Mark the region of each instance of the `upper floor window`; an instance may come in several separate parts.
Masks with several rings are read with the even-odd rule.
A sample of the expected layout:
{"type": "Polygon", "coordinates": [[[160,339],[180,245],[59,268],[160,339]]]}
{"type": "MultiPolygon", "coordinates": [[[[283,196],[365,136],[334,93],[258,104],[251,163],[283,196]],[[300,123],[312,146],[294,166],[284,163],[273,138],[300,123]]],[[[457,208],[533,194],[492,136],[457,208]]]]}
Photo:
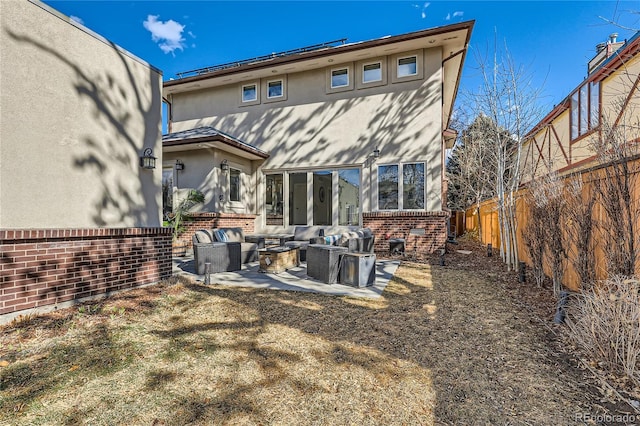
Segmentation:
{"type": "Polygon", "coordinates": [[[374,82],[382,80],[382,75],[381,62],[376,62],[378,63],[368,64],[363,66],[363,83],[367,83],[374,82]]]}
{"type": "Polygon", "coordinates": [[[250,102],[257,101],[257,94],[258,96],[257,88],[257,84],[253,83],[255,84],[243,85],[242,88],[242,102],[250,102]]]}
{"type": "Polygon", "coordinates": [[[267,87],[267,98],[271,99],[275,98],[279,98],[283,96],[283,81],[281,80],[275,80],[277,81],[272,81],[268,82],[267,87]]]}
{"type": "Polygon", "coordinates": [[[418,74],[417,65],[417,56],[412,56],[408,57],[400,58],[398,60],[397,77],[399,78],[403,77],[414,76],[418,74]]]}
{"type": "Polygon", "coordinates": [[[331,71],[331,88],[345,87],[349,85],[349,77],[348,68],[344,68],[331,71]]]}
{"type": "Polygon", "coordinates": [[[571,122],[571,140],[576,139],[595,129],[599,126],[600,114],[600,89],[598,81],[597,82],[586,83],[577,90],[571,96],[570,116],[571,122]]]}
{"type": "Polygon", "coordinates": [[[242,200],[240,200],[241,190],[241,171],[236,169],[230,169],[229,174],[229,181],[230,185],[229,189],[229,200],[233,202],[238,202],[242,200]]]}

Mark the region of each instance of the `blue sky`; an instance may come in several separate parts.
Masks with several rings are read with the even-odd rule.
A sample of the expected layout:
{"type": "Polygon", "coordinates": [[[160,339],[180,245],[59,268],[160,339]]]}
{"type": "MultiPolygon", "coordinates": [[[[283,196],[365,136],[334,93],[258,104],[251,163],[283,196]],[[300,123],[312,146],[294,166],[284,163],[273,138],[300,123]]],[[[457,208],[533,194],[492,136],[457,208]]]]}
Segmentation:
{"type": "Polygon", "coordinates": [[[476,58],[486,56],[496,42],[507,46],[514,61],[527,67],[534,76],[534,83],[543,87],[543,103],[549,109],[567,96],[586,76],[587,61],[595,55],[595,45],[606,40],[611,32],[618,32],[620,40],[631,38],[640,28],[640,1],[356,1],[352,2],[330,1],[276,2],[262,1],[63,1],[44,0],[49,5],[162,70],[164,81],[175,77],[177,72],[253,57],[343,38],[352,43],[470,20],[476,21],[462,78],[461,90],[475,90],[479,84],[476,58]]]}

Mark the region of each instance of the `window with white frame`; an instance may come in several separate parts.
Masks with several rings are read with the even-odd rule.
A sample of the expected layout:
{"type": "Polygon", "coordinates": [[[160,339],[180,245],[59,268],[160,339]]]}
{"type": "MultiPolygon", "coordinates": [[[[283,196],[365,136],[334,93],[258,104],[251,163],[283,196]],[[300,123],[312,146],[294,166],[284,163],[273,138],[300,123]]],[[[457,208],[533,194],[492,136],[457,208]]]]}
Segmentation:
{"type": "Polygon", "coordinates": [[[417,163],[407,163],[398,165],[394,164],[390,165],[382,165],[378,167],[378,210],[413,210],[424,209],[425,205],[425,163],[419,162],[417,163]]]}
{"type": "Polygon", "coordinates": [[[398,170],[398,165],[384,165],[378,167],[378,208],[381,210],[394,210],[399,208],[399,193],[398,170]]]}
{"type": "Polygon", "coordinates": [[[241,201],[241,171],[236,169],[231,168],[229,172],[229,201],[236,202],[241,201]]]}
{"type": "Polygon", "coordinates": [[[273,81],[269,81],[267,85],[267,98],[270,99],[278,98],[283,97],[284,92],[283,89],[283,80],[277,80],[273,81]]]}
{"type": "Polygon", "coordinates": [[[402,165],[403,171],[403,209],[424,209],[424,194],[425,196],[424,185],[425,181],[424,174],[424,163],[411,163],[402,165]]]}
{"type": "Polygon", "coordinates": [[[380,81],[382,80],[382,71],[381,62],[375,62],[377,63],[367,64],[363,65],[363,83],[368,83],[380,81]]]}
{"type": "Polygon", "coordinates": [[[331,70],[331,88],[345,87],[349,86],[349,75],[348,68],[340,68],[342,69],[331,70]]]}
{"type": "Polygon", "coordinates": [[[418,74],[417,63],[417,56],[410,56],[408,57],[398,58],[397,69],[397,77],[400,78],[405,77],[414,76],[418,74]]]}
{"type": "Polygon", "coordinates": [[[242,88],[242,102],[252,102],[257,101],[258,92],[257,88],[257,84],[253,83],[254,84],[243,85],[242,88]]]}

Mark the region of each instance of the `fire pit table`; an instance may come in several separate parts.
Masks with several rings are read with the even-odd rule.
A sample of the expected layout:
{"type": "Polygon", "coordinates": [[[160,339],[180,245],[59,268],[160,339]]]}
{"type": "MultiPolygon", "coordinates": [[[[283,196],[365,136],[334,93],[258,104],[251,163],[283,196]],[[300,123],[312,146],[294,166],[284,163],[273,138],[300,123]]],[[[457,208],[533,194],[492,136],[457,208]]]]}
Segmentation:
{"type": "Polygon", "coordinates": [[[284,247],[269,247],[271,248],[260,249],[259,251],[260,272],[273,273],[280,273],[300,264],[298,248],[284,247]]]}

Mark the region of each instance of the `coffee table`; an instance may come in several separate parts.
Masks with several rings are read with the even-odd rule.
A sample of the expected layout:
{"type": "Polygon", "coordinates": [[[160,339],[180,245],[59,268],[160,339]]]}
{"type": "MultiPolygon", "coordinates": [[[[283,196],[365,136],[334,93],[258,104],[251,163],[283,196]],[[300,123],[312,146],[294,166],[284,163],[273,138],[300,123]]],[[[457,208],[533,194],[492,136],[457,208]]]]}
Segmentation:
{"type": "Polygon", "coordinates": [[[299,252],[298,248],[280,246],[278,247],[272,247],[258,250],[260,266],[260,272],[275,273],[280,273],[286,271],[286,270],[295,266],[299,266],[299,252]]]}

